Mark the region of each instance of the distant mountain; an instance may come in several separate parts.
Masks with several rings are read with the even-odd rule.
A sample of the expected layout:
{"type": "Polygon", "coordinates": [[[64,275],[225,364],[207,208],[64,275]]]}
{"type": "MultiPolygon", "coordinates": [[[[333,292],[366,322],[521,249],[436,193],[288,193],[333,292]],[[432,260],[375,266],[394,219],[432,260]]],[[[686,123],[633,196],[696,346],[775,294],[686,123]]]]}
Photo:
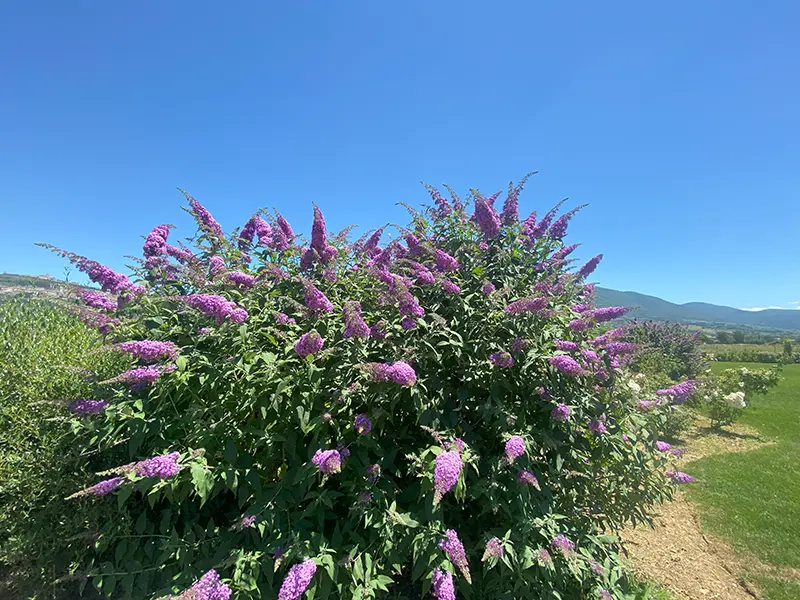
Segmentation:
{"type": "Polygon", "coordinates": [[[639,308],[628,314],[628,318],[648,320],[676,321],[682,323],[721,328],[738,328],[769,329],[787,331],[800,331],[800,310],[789,310],[771,309],[760,311],[747,311],[735,308],[699,302],[693,302],[682,304],[675,304],[656,297],[628,291],[619,291],[606,288],[596,287],[596,302],[598,306],[634,306],[639,308]]]}
{"type": "Polygon", "coordinates": [[[14,296],[56,298],[68,296],[78,290],[87,290],[94,289],[73,283],[69,283],[45,276],[35,276],[1,273],[0,278],[0,300],[14,296]]]}

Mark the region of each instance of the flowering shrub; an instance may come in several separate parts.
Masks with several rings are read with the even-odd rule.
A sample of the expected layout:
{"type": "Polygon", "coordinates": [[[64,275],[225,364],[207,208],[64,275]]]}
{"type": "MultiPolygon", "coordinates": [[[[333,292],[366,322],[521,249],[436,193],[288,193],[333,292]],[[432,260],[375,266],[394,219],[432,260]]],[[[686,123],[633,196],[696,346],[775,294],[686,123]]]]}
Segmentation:
{"type": "MultiPolygon", "coordinates": [[[[493,206],[498,197],[472,193],[473,215],[454,193],[450,202],[430,187],[434,205],[415,212],[399,238],[380,247],[382,229],[349,243],[346,232],[331,236],[316,205],[310,243],[304,243],[282,216],[253,217],[240,232],[226,237],[209,211],[189,198],[200,230],[193,250],[168,245],[169,228],[153,230],[138,274],[142,288],[76,255],[62,253],[118,292],[118,306],[107,329],[118,350],[136,358],[138,367],[97,387],[109,403],[100,414],[74,417],[99,476],[76,488],[75,511],[93,511],[98,504],[117,511],[93,532],[94,556],[80,567],[103,593],[139,597],[176,594],[207,581],[237,598],[371,597],[434,594],[438,599],[522,597],[534,590],[537,596],[572,598],[617,597],[628,584],[612,532],[629,523],[647,520],[651,505],[669,496],[675,475],[668,470],[671,454],[656,450],[644,414],[631,396],[621,364],[633,348],[612,331],[598,337],[596,326],[625,312],[623,308],[592,309],[590,276],[601,256],[570,273],[562,240],[572,212],[517,219],[520,185],[510,187],[501,212],[493,206]]],[[[681,397],[681,389],[658,399],[664,406],[681,397]]]]}
{"type": "Polygon", "coordinates": [[[633,321],[625,327],[624,340],[638,345],[638,349],[631,363],[631,368],[637,372],[654,373],[664,373],[674,380],[697,377],[706,371],[707,366],[700,348],[700,332],[693,333],[676,323],[648,321],[633,321]]]}
{"type": "Polygon", "coordinates": [[[702,389],[702,397],[713,426],[720,427],[731,424],[737,420],[754,396],[765,394],[780,382],[780,373],[777,368],[769,369],[750,369],[746,367],[726,369],[712,377],[708,378],[702,389]]]}

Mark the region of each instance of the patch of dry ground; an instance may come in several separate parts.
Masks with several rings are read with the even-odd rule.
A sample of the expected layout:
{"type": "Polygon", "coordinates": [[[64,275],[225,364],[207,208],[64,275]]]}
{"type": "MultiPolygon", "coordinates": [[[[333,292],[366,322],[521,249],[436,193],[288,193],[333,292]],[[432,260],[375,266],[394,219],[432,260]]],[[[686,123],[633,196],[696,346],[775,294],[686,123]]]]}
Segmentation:
{"type": "MultiPolygon", "coordinates": [[[[744,565],[729,546],[702,531],[697,520],[695,509],[679,491],[673,502],[663,505],[654,519],[656,527],[639,526],[622,532],[633,568],[646,579],[663,584],[681,600],[750,600],[760,598],[759,591],[743,580],[744,565]]],[[[686,437],[687,458],[692,460],[715,453],[748,451],[766,445],[755,430],[736,425],[721,433],[710,428],[708,421],[699,417],[690,434],[686,437]]]]}

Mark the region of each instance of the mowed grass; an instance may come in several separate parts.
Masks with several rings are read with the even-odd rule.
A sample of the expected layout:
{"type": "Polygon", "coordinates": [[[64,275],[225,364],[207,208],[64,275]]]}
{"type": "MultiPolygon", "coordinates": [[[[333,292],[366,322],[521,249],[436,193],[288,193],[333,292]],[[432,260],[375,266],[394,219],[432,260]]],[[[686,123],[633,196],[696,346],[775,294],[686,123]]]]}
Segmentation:
{"type": "MultiPolygon", "coordinates": [[[[747,452],[717,454],[689,463],[685,469],[699,480],[687,489],[688,497],[698,505],[700,519],[705,529],[727,541],[746,558],[751,557],[762,563],[784,569],[768,574],[754,562],[750,573],[770,600],[797,599],[800,582],[787,568],[800,569],[800,365],[789,365],[783,369],[783,381],[766,396],[756,398],[743,414],[741,422],[757,429],[765,442],[772,444],[747,452]]],[[[715,363],[713,370],[743,366],[754,368],[752,364],[715,363]]]]}
{"type": "Polygon", "coordinates": [[[701,345],[701,350],[705,352],[715,353],[748,350],[756,351],[760,352],[783,353],[784,347],[782,343],[778,343],[774,344],[705,344],[701,345]]]}

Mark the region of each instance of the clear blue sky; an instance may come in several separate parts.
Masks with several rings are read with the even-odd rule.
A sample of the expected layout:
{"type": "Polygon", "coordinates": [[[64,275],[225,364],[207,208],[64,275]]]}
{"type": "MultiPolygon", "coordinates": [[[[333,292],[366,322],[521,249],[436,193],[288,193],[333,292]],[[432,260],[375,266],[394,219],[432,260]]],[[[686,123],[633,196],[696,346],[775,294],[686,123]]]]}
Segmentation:
{"type": "Polygon", "coordinates": [[[781,305],[800,301],[800,69],[800,6],[795,2],[486,2],[439,0],[396,2],[341,0],[273,2],[25,0],[0,7],[0,271],[62,276],[63,262],[32,243],[44,240],[122,269],[125,254],[141,254],[141,236],[157,223],[175,223],[181,236],[193,233],[177,185],[198,197],[229,230],[243,223],[259,206],[276,206],[301,232],[310,229],[312,199],[322,207],[333,230],[353,221],[365,229],[404,218],[395,201],[418,203],[428,200],[419,180],[493,192],[530,170],[540,170],[522,197],[522,210],[546,209],[566,195],[572,204],[591,203],[573,222],[569,240],[582,243],[581,259],[603,251],[606,257],[595,277],[601,285],[657,295],[676,302],[700,300],[742,307],[781,305]]]}

